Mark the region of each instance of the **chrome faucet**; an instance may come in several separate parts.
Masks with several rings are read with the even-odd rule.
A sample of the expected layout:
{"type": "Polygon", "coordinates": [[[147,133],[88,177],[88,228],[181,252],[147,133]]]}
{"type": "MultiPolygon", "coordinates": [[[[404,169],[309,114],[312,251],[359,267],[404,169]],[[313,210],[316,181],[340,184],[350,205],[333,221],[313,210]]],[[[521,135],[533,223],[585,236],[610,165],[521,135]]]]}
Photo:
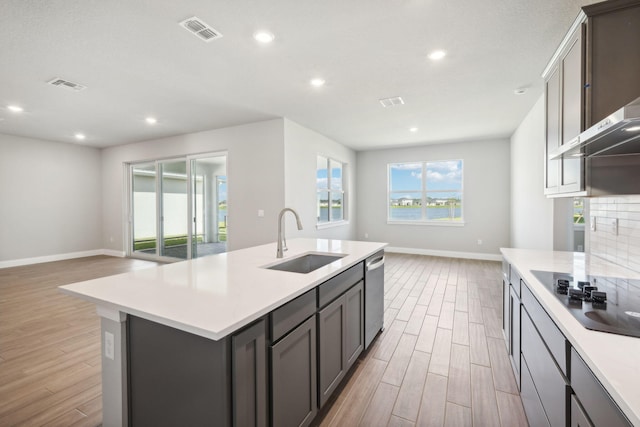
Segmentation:
{"type": "Polygon", "coordinates": [[[283,217],[286,211],[289,211],[293,213],[296,219],[298,231],[303,229],[299,216],[296,211],[290,208],[285,208],[280,211],[278,218],[278,230],[277,253],[277,258],[283,258],[283,252],[287,248],[283,249],[283,242],[285,238],[283,230],[284,229],[283,222],[283,217]]]}

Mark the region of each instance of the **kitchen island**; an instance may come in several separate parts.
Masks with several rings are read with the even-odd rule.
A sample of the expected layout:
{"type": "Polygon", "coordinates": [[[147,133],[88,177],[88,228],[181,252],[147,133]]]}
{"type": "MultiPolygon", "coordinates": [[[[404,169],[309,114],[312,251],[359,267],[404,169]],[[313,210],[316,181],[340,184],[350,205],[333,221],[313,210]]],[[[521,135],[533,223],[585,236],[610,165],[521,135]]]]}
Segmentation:
{"type": "Polygon", "coordinates": [[[275,243],[59,287],[63,292],[95,303],[102,323],[103,426],[136,425],[152,420],[154,425],[188,425],[206,421],[210,425],[258,425],[299,423],[294,407],[284,415],[278,399],[300,400],[302,421],[307,424],[338,384],[363,348],[364,260],[385,248],[385,243],[313,239],[292,239],[283,259],[277,259],[275,243]],[[268,269],[274,265],[309,253],[341,256],[334,261],[305,274],[268,269]],[[297,387],[309,393],[291,393],[297,387]],[[281,384],[281,378],[295,383],[281,384]]]}
{"type": "Polygon", "coordinates": [[[505,332],[508,350],[512,349],[512,363],[521,387],[521,396],[531,425],[538,424],[565,425],[640,425],[640,370],[637,365],[640,352],[640,338],[595,331],[585,328],[550,289],[550,283],[543,283],[533,271],[564,273],[576,278],[590,276],[613,277],[637,280],[640,274],[583,253],[542,251],[518,249],[502,249],[505,286],[505,332]],[[511,312],[511,325],[509,325],[509,312],[511,312]],[[541,374],[536,382],[536,372],[541,374]],[[560,385],[555,388],[554,381],[560,385]]]}

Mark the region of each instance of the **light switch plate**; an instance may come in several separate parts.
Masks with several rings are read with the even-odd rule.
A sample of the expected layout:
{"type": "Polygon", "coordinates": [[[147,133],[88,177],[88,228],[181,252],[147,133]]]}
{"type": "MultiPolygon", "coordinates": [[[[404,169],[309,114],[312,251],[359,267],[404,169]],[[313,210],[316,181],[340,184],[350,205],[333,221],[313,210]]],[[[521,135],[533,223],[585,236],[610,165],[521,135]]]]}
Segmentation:
{"type": "Polygon", "coordinates": [[[618,234],[618,220],[619,219],[615,218],[611,220],[611,232],[612,234],[617,236],[618,234]]]}
{"type": "Polygon", "coordinates": [[[590,219],[590,227],[591,231],[596,231],[596,218],[595,216],[591,216],[590,219]]]}

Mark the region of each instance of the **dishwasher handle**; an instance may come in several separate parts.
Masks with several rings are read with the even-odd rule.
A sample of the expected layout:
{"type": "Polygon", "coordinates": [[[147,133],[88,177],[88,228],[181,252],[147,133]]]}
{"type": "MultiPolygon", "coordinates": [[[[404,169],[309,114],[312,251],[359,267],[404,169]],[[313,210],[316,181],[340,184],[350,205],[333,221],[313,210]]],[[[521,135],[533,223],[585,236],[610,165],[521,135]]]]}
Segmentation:
{"type": "Polygon", "coordinates": [[[382,255],[366,263],[366,271],[372,271],[381,267],[384,265],[384,256],[382,255]]]}

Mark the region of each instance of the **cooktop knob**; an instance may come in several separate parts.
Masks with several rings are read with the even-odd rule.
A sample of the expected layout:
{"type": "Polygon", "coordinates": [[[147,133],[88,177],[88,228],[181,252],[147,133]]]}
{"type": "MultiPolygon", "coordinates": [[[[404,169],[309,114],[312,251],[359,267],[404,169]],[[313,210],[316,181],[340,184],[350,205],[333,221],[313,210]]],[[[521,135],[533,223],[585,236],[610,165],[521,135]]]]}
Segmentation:
{"type": "Polygon", "coordinates": [[[599,304],[606,303],[607,299],[606,292],[600,291],[592,291],[591,294],[591,298],[594,304],[598,303],[599,304]]]}

